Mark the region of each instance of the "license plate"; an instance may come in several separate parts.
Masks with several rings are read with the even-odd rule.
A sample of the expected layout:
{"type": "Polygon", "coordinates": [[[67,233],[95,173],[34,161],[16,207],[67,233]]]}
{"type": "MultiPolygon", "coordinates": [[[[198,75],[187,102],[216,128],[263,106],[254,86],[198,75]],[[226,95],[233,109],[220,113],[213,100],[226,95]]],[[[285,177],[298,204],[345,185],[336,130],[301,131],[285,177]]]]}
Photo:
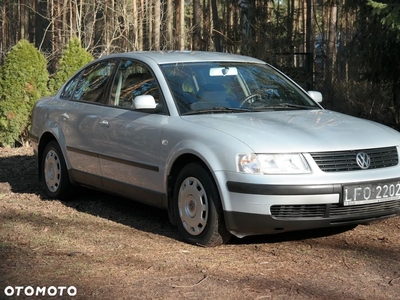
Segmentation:
{"type": "Polygon", "coordinates": [[[376,183],[367,184],[349,185],[343,187],[343,206],[357,205],[382,202],[396,200],[400,200],[400,181],[396,182],[376,183]]]}

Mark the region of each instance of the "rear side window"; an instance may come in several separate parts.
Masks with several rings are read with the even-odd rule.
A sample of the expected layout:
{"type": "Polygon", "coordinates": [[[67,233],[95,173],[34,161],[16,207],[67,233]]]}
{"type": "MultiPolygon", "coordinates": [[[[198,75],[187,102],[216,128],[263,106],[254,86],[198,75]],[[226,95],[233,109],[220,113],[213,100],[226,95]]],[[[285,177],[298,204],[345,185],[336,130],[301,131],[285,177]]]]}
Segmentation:
{"type": "Polygon", "coordinates": [[[77,83],[80,77],[78,76],[77,76],[71,80],[65,87],[60,96],[60,97],[64,99],[70,99],[75,89],[77,83]]]}
{"type": "Polygon", "coordinates": [[[105,94],[108,81],[113,71],[115,65],[115,61],[110,61],[102,61],[91,65],[82,71],[67,84],[61,94],[61,98],[68,99],[72,98],[72,100],[91,102],[101,102],[105,94]]]}
{"type": "Polygon", "coordinates": [[[82,71],[80,78],[78,82],[72,99],[75,100],[91,102],[100,102],[103,98],[106,88],[107,83],[113,71],[115,65],[115,61],[102,61],[89,67],[82,71]]]}

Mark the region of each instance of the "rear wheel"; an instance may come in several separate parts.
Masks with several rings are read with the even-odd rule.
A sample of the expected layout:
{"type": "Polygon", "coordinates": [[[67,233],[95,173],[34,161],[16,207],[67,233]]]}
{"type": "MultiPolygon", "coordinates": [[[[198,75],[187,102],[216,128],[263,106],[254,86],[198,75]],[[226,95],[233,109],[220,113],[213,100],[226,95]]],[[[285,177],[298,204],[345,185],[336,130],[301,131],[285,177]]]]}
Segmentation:
{"type": "Polygon", "coordinates": [[[44,183],[44,187],[45,191],[49,198],[54,199],[67,200],[67,196],[71,193],[72,185],[69,179],[68,173],[64,158],[61,150],[57,142],[51,140],[46,146],[42,156],[41,177],[44,183]]]}
{"type": "Polygon", "coordinates": [[[187,242],[198,245],[210,247],[220,245],[226,243],[229,239],[231,235],[226,229],[224,221],[222,207],[218,190],[212,177],[208,170],[198,163],[191,163],[184,167],[178,176],[175,185],[173,201],[173,207],[176,218],[178,228],[181,234],[187,242]]]}

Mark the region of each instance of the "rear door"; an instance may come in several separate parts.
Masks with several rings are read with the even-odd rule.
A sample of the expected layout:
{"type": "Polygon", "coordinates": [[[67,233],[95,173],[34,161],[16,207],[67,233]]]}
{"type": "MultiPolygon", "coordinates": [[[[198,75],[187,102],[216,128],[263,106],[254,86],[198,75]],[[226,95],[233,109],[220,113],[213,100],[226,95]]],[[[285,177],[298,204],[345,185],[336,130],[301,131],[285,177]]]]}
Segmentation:
{"type": "Polygon", "coordinates": [[[60,113],[60,123],[66,146],[68,160],[72,169],[70,170],[75,180],[88,185],[97,187],[101,187],[101,171],[98,158],[98,151],[102,146],[102,137],[99,133],[100,119],[107,93],[110,78],[116,62],[112,60],[105,60],[93,64],[83,70],[66,85],[60,96],[61,99],[66,99],[65,104],[60,113]]]}

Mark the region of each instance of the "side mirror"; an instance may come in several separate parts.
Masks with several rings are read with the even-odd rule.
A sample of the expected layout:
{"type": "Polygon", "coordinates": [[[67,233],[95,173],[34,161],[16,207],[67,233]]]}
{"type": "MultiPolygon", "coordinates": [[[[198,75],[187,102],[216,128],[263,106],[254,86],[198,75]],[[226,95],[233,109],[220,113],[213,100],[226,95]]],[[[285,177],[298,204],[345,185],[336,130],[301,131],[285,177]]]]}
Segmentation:
{"type": "Polygon", "coordinates": [[[133,100],[132,108],[137,110],[148,109],[155,109],[157,106],[157,104],[153,96],[149,95],[139,95],[141,96],[136,96],[133,100]]]}
{"type": "Polygon", "coordinates": [[[308,91],[309,96],[315,101],[315,102],[320,103],[323,101],[323,97],[321,93],[316,91],[308,91]]]}

